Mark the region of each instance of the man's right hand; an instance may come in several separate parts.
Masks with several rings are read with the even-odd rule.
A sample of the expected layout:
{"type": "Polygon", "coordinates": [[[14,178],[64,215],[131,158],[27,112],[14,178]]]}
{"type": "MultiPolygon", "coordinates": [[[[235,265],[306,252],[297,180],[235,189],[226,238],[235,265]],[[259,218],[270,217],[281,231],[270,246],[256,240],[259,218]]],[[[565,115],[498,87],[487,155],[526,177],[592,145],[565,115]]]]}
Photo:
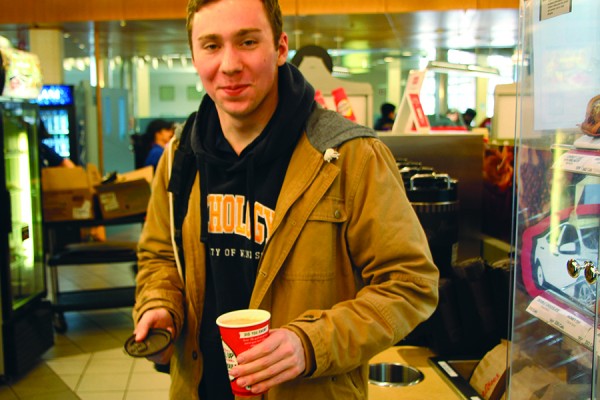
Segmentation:
{"type": "MultiPolygon", "coordinates": [[[[144,313],[138,322],[134,331],[136,343],[137,342],[144,340],[151,328],[160,328],[168,330],[173,338],[175,337],[175,329],[173,319],[170,313],[164,308],[150,309],[144,313]]],[[[162,352],[150,357],[147,357],[148,360],[158,364],[167,364],[172,356],[174,347],[172,343],[162,352]]]]}

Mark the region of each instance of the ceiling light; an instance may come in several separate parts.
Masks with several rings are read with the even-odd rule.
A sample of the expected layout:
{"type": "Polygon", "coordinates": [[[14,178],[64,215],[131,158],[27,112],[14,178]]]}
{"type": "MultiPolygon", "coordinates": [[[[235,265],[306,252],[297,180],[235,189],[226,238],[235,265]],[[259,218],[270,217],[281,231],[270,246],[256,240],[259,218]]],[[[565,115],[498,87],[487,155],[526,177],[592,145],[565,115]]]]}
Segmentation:
{"type": "Polygon", "coordinates": [[[332,76],[337,77],[349,77],[351,76],[350,71],[348,68],[340,66],[333,66],[332,71],[332,76]]]}
{"type": "Polygon", "coordinates": [[[429,61],[426,68],[428,70],[441,73],[461,73],[468,74],[476,76],[486,77],[499,76],[499,69],[491,67],[467,64],[463,64],[453,63],[442,61],[429,61]]]}

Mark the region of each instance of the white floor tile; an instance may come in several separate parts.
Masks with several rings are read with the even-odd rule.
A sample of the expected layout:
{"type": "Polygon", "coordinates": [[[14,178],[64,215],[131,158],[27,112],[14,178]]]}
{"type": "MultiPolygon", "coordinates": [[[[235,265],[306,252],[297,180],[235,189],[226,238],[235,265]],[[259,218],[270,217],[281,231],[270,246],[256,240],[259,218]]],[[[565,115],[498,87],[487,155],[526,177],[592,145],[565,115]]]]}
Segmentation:
{"type": "Polygon", "coordinates": [[[169,400],[169,394],[168,390],[154,390],[152,391],[127,391],[126,393],[125,400],[169,400]]]}
{"type": "Polygon", "coordinates": [[[144,373],[157,372],[154,368],[154,363],[153,363],[149,361],[144,358],[138,358],[134,360],[133,372],[134,374],[139,373],[144,373]]]}
{"type": "Polygon", "coordinates": [[[121,391],[101,391],[97,392],[79,392],[77,393],[81,400],[121,400],[125,397],[125,392],[121,391]]]}
{"type": "Polygon", "coordinates": [[[57,374],[62,381],[73,391],[75,392],[82,376],[81,372],[74,374],[57,374]]]}
{"type": "Polygon", "coordinates": [[[133,360],[122,357],[121,359],[106,359],[104,358],[96,359],[94,354],[87,368],[85,373],[86,375],[91,374],[119,373],[121,374],[128,375],[130,372],[133,364],[133,360]]]}
{"type": "Polygon", "coordinates": [[[60,376],[64,374],[81,374],[83,373],[91,358],[91,354],[82,354],[71,356],[58,358],[47,360],[46,363],[56,374],[60,376]]]}
{"type": "Polygon", "coordinates": [[[128,387],[129,390],[167,390],[170,386],[170,376],[166,374],[155,371],[156,372],[148,372],[138,373],[132,374],[128,387]]]}
{"type": "Polygon", "coordinates": [[[85,373],[82,377],[77,389],[78,394],[85,392],[110,391],[123,391],[126,389],[129,376],[129,373],[103,373],[89,374],[85,373]]]}
{"type": "Polygon", "coordinates": [[[129,361],[134,360],[124,352],[124,348],[120,347],[118,348],[109,349],[96,352],[93,355],[93,360],[121,360],[125,361],[125,360],[129,361]]]}

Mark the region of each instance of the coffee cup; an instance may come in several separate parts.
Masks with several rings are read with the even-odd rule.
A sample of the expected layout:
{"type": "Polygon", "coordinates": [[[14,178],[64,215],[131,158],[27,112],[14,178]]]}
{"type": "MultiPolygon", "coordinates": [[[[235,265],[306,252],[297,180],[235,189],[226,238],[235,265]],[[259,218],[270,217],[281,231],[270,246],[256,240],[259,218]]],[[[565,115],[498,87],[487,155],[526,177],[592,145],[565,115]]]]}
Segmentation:
{"type": "MultiPolygon", "coordinates": [[[[247,350],[264,340],[269,334],[270,313],[268,311],[256,309],[244,309],[226,313],[218,317],[216,321],[219,328],[228,371],[237,365],[237,356],[247,350]]],[[[234,378],[230,375],[229,377],[233,394],[239,396],[255,396],[259,393],[252,393],[249,387],[241,387],[236,383],[234,378]]]]}

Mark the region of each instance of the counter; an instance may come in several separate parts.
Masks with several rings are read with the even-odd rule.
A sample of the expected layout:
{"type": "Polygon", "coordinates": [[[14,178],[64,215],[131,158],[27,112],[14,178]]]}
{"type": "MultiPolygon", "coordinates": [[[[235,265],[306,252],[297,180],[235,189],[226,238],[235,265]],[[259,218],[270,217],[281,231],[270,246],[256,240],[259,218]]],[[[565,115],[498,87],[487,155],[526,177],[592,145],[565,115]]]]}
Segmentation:
{"type": "Polygon", "coordinates": [[[412,386],[396,387],[385,387],[369,384],[369,400],[392,400],[396,399],[409,400],[429,400],[433,399],[456,400],[462,399],[443,379],[429,362],[428,358],[436,355],[427,348],[411,346],[393,346],[375,356],[370,360],[370,364],[383,363],[381,362],[398,363],[410,366],[419,370],[423,373],[424,379],[420,382],[412,386]]]}

